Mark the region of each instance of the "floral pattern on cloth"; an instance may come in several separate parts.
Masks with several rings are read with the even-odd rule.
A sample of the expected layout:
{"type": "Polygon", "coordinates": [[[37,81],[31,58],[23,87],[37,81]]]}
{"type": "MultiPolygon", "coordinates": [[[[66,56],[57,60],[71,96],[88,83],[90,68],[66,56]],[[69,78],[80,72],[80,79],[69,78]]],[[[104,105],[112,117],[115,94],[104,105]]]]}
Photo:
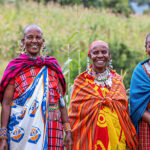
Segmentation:
{"type": "Polygon", "coordinates": [[[48,137],[47,130],[48,132],[48,103],[49,105],[48,98],[48,84],[47,71],[47,67],[43,67],[32,83],[22,95],[13,101],[13,105],[11,107],[11,112],[10,119],[8,124],[9,140],[8,140],[10,150],[21,150],[19,149],[26,150],[26,149],[31,150],[35,149],[38,150],[47,150],[48,145],[47,141],[48,137]]]}
{"type": "MultiPolygon", "coordinates": [[[[64,149],[63,140],[63,133],[62,122],[59,108],[59,104],[62,105],[59,103],[65,103],[60,91],[58,85],[59,80],[58,79],[57,73],[49,68],[48,69],[48,96],[49,101],[48,116],[48,149],[53,149],[53,150],[57,149],[58,150],[62,150],[64,149]]],[[[31,67],[20,72],[15,78],[10,81],[10,84],[15,84],[15,86],[14,99],[15,99],[22,95],[28,88],[32,83],[36,77],[39,72],[41,68],[42,67],[31,66],[33,67],[31,67]]],[[[15,107],[15,105],[16,104],[12,103],[12,106],[15,107]]],[[[27,109],[24,109],[24,113],[26,110],[27,109]]],[[[61,84],[60,85],[61,87],[61,84]]]]}

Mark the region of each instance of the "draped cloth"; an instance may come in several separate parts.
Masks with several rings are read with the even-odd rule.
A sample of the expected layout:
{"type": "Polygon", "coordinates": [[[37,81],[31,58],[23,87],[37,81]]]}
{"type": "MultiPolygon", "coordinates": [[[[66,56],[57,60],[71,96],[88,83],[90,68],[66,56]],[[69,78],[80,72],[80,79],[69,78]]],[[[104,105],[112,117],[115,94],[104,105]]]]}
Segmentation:
{"type": "Polygon", "coordinates": [[[11,80],[12,79],[22,70],[24,70],[32,66],[46,66],[55,71],[58,75],[58,77],[62,86],[63,90],[63,96],[65,95],[66,87],[65,79],[62,73],[62,71],[57,61],[54,57],[47,57],[49,56],[43,57],[38,57],[35,59],[28,56],[24,54],[21,54],[20,56],[10,62],[7,67],[3,75],[2,79],[0,83],[0,102],[2,102],[4,91],[6,87],[11,80]]]}
{"type": "Polygon", "coordinates": [[[47,150],[48,144],[48,108],[49,104],[48,91],[48,75],[47,68],[46,66],[41,69],[41,70],[34,80],[33,82],[23,94],[12,102],[10,119],[8,124],[9,138],[9,149],[12,150],[27,150],[25,149],[32,150],[34,149],[39,150],[47,150]]]}
{"type": "MultiPolygon", "coordinates": [[[[90,150],[94,149],[93,146],[94,139],[96,134],[96,124],[98,120],[99,110],[104,106],[106,106],[112,110],[115,109],[116,112],[118,116],[120,124],[124,132],[126,139],[126,141],[131,150],[135,150],[137,147],[137,137],[136,132],[132,123],[129,117],[128,107],[128,103],[126,95],[126,92],[120,76],[116,73],[114,73],[111,88],[109,92],[106,96],[105,98],[101,97],[97,91],[88,83],[84,77],[83,78],[84,74],[83,72],[82,74],[78,76],[74,83],[73,91],[69,110],[69,119],[71,126],[72,130],[73,146],[72,150],[90,150]]],[[[109,146],[108,148],[104,148],[109,150],[109,146]]]]}
{"type": "Polygon", "coordinates": [[[139,132],[139,122],[143,115],[147,107],[149,102],[150,102],[150,79],[142,66],[142,65],[150,60],[150,59],[148,59],[143,62],[140,62],[136,67],[134,70],[131,81],[130,90],[130,115],[134,125],[137,131],[138,134],[139,132]]]}

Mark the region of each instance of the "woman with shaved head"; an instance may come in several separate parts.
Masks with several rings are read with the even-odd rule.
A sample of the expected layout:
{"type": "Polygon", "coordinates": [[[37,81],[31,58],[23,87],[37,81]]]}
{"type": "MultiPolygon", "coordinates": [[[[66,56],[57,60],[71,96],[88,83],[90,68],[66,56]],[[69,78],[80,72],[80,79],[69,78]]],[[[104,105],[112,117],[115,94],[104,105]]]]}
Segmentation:
{"type": "Polygon", "coordinates": [[[18,57],[10,62],[7,67],[0,83],[0,100],[2,104],[1,122],[0,135],[0,150],[4,150],[8,149],[13,150],[64,150],[63,135],[63,128],[66,132],[65,141],[66,146],[67,144],[67,149],[71,150],[72,142],[71,138],[70,125],[68,121],[67,111],[65,103],[63,97],[66,91],[66,85],[65,80],[60,67],[57,61],[54,57],[42,56],[40,52],[42,47],[44,47],[44,42],[42,30],[38,25],[32,24],[25,27],[24,31],[24,35],[21,41],[23,49],[25,53],[22,54],[18,57]]]}
{"type": "Polygon", "coordinates": [[[137,146],[137,138],[135,129],[129,117],[128,102],[125,88],[121,76],[109,67],[106,66],[110,59],[110,52],[108,44],[105,41],[97,40],[92,42],[89,48],[88,56],[91,60],[92,64],[88,70],[80,74],[76,79],[74,83],[72,95],[70,104],[69,113],[69,120],[71,125],[72,131],[73,146],[72,147],[73,150],[126,150],[127,145],[132,150],[136,150],[137,146]]]}

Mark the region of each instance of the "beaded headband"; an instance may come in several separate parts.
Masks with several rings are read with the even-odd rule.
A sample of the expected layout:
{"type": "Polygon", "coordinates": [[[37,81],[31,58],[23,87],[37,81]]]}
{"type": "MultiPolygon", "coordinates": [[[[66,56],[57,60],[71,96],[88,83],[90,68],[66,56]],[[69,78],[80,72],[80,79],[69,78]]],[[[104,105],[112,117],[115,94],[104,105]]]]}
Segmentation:
{"type": "Polygon", "coordinates": [[[109,50],[109,47],[107,43],[101,40],[97,40],[93,42],[92,42],[89,47],[89,50],[88,55],[90,53],[91,49],[93,49],[95,46],[100,45],[107,47],[109,50]]]}

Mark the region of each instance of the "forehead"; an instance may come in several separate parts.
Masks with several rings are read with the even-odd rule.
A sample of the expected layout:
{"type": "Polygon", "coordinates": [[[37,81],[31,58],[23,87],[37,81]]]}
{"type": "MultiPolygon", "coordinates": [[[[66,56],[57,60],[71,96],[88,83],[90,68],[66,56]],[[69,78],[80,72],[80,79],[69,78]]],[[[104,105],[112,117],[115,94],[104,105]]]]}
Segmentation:
{"type": "Polygon", "coordinates": [[[150,42],[150,36],[148,36],[146,40],[146,42],[150,42]]]}
{"type": "Polygon", "coordinates": [[[93,46],[91,50],[93,51],[98,50],[104,50],[109,51],[108,47],[104,46],[106,45],[101,45],[99,44],[94,46],[93,46]]]}
{"type": "Polygon", "coordinates": [[[38,34],[42,35],[42,33],[41,29],[35,26],[30,26],[32,27],[28,27],[26,30],[25,28],[24,35],[25,36],[29,34],[38,34]]]}

